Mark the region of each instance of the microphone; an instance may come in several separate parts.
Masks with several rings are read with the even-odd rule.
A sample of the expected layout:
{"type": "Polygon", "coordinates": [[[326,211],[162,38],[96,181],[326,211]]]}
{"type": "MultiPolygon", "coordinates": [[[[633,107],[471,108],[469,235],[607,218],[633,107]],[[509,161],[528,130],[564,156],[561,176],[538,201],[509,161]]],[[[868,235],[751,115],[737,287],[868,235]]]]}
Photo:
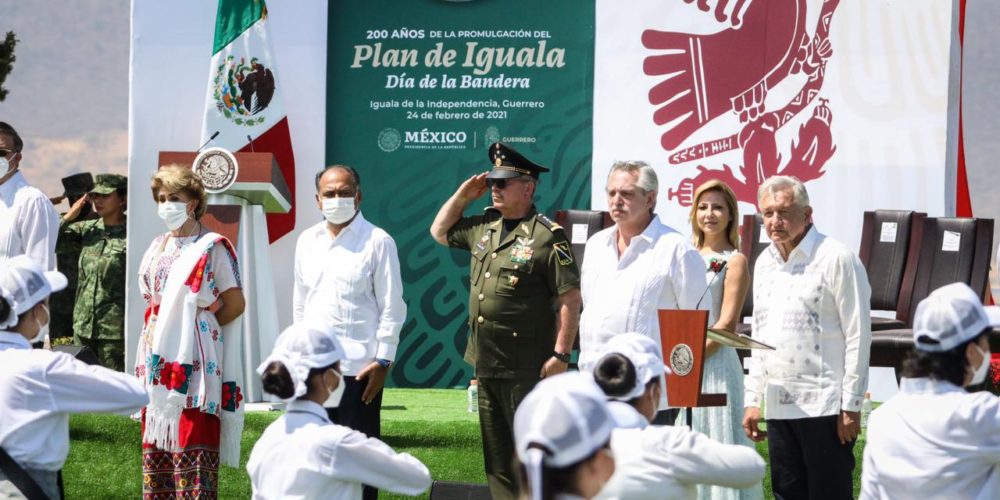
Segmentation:
{"type": "Polygon", "coordinates": [[[207,141],[198,148],[197,152],[199,152],[203,149],[212,141],[218,136],[220,132],[219,131],[215,131],[210,137],[207,141]]]}
{"type": "Polygon", "coordinates": [[[705,297],[714,282],[725,269],[729,261],[722,261],[722,267],[717,271],[713,277],[709,282],[707,287],[699,299],[694,309],[699,309],[701,302],[705,297]]]}
{"type": "Polygon", "coordinates": [[[251,149],[251,153],[256,152],[254,151],[253,140],[250,134],[248,134],[247,137],[249,144],[249,145],[251,149]]]}

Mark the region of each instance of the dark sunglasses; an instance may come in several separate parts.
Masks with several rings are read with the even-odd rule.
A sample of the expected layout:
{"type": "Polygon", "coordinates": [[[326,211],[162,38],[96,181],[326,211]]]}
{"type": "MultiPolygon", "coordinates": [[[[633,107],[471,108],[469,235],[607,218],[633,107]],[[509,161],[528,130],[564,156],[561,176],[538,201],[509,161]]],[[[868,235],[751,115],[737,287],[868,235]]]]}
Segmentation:
{"type": "Polygon", "coordinates": [[[521,180],[517,178],[505,179],[499,179],[487,178],[486,181],[487,187],[492,189],[495,185],[499,189],[504,189],[508,185],[508,181],[517,181],[521,180]]]}
{"type": "Polygon", "coordinates": [[[5,157],[6,157],[12,154],[16,154],[18,152],[14,150],[4,149],[0,149],[0,156],[5,157]]]}

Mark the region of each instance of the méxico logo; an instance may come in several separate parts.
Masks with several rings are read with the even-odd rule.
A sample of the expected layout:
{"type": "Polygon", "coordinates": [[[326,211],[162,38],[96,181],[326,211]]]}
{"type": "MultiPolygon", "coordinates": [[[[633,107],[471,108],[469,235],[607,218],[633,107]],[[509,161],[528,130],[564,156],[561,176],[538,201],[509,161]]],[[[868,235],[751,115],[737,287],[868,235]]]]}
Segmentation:
{"type": "Polygon", "coordinates": [[[660,142],[672,167],[688,163],[697,170],[668,192],[668,196],[682,206],[690,206],[695,188],[708,180],[717,179],[727,183],[740,201],[756,205],[756,190],[766,178],[778,174],[794,176],[807,183],[824,175],[823,167],[836,151],[830,128],[833,114],[826,99],[818,98],[824,81],[827,62],[833,53],[829,37],[830,22],[840,0],[824,0],[812,36],[805,28],[807,0],[740,0],[733,5],[728,0],[700,1],[696,4],[686,0],[690,8],[712,13],[728,27],[716,33],[701,34],[646,30],[641,35],[642,45],[652,53],[643,60],[643,73],[657,80],[648,93],[648,101],[654,107],[653,122],[664,129],[660,142]],[[781,144],[776,136],[779,130],[817,101],[811,115],[799,128],[796,138],[781,144]],[[736,129],[709,128],[710,121],[731,112],[739,121],[736,129]],[[742,163],[735,168],[711,157],[731,151],[742,152],[742,163]],[[787,100],[767,99],[769,91],[784,82],[784,87],[801,84],[783,95],[793,95],[787,100]],[[690,144],[689,138],[701,129],[721,134],[690,144]]]}
{"type": "Polygon", "coordinates": [[[248,62],[242,56],[238,60],[230,54],[217,68],[213,83],[213,96],[216,102],[216,108],[223,115],[237,125],[255,126],[263,123],[266,117],[260,113],[267,108],[275,92],[275,79],[271,69],[267,68],[255,57],[248,62]]]}

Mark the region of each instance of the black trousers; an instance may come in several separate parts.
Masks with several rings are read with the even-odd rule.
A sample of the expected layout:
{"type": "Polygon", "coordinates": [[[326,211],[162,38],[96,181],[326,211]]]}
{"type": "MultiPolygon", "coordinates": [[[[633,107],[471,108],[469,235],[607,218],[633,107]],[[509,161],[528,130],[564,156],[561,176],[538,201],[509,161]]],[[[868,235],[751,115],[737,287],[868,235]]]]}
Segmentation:
{"type": "Polygon", "coordinates": [[[771,470],[772,490],[777,500],[824,499],[853,499],[853,471],[855,467],[854,441],[842,445],[837,434],[837,423],[838,415],[787,420],[767,419],[767,439],[771,470]]]}
{"type": "MultiPolygon", "coordinates": [[[[361,432],[372,438],[381,439],[380,418],[380,413],[382,402],[383,390],[379,390],[371,404],[365,404],[362,400],[362,395],[367,384],[368,380],[357,381],[354,376],[344,376],[345,389],[342,399],[338,408],[327,408],[328,416],[333,422],[361,432]]],[[[366,484],[363,489],[363,500],[377,500],[378,490],[366,484]]]]}

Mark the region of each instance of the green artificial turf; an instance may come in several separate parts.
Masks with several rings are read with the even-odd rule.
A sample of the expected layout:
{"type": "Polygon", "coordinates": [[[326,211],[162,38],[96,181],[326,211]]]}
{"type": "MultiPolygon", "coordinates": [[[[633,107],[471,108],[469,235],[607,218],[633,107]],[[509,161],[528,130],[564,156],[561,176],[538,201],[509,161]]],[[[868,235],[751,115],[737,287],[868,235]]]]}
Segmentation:
{"type": "MultiPolygon", "coordinates": [[[[426,464],[435,480],[485,483],[477,415],[466,413],[466,391],[441,389],[387,389],[383,398],[382,423],[383,439],[396,450],[410,453],[426,464]]],[[[105,415],[76,415],[70,419],[71,451],[63,472],[67,499],[99,499],[137,498],[141,496],[141,453],[139,424],[125,417],[105,415]]],[[[249,480],[244,468],[253,444],[267,426],[279,416],[281,412],[247,412],[242,444],[241,469],[222,466],[220,472],[220,498],[249,499],[251,492],[249,480]]],[[[856,445],[855,498],[859,490],[859,481],[864,440],[863,436],[856,445]]],[[[772,498],[769,476],[764,479],[765,498],[772,498]]],[[[767,443],[760,443],[756,448],[767,459],[767,443]]],[[[413,498],[382,493],[379,498],[413,498]]]]}

